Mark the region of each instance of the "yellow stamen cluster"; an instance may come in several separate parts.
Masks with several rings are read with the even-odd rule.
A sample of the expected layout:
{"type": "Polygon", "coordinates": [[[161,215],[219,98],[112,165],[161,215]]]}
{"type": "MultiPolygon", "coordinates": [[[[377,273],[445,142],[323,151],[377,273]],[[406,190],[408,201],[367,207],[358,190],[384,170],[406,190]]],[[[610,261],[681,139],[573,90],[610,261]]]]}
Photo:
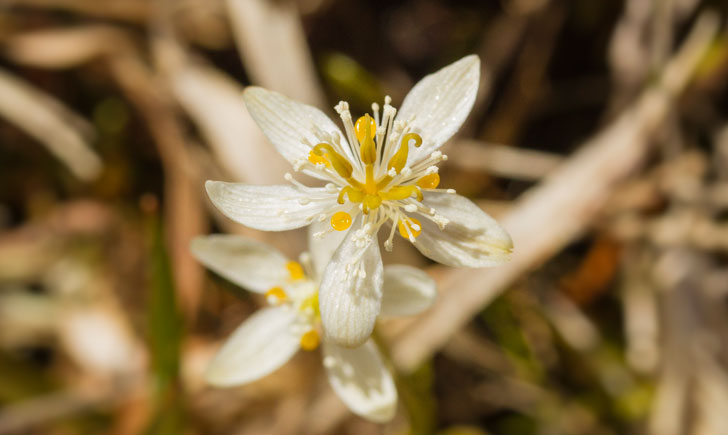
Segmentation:
{"type": "Polygon", "coordinates": [[[274,287],[265,292],[266,299],[270,302],[274,304],[279,304],[284,302],[287,298],[285,291],[280,287],[274,287]]]}
{"type": "MultiPolygon", "coordinates": [[[[326,163],[349,184],[341,189],[337,199],[339,204],[344,204],[346,199],[355,203],[361,203],[363,212],[367,215],[370,210],[376,209],[386,200],[402,200],[415,195],[420,202],[422,198],[421,188],[431,188],[439,183],[439,177],[436,182],[430,175],[423,177],[422,185],[409,185],[388,187],[393,178],[389,173],[376,180],[374,174],[378,151],[374,139],[376,132],[376,121],[367,114],[356,121],[355,126],[355,134],[360,146],[360,159],[364,163],[365,177],[364,183],[352,177],[353,168],[347,160],[334,150],[330,144],[320,143],[314,147],[309,156],[309,160],[313,163],[326,163]]],[[[420,136],[414,133],[408,133],[402,137],[399,148],[386,165],[390,174],[393,169],[398,175],[407,163],[410,142],[417,148],[423,143],[420,136]]],[[[346,230],[351,224],[350,216],[344,212],[338,212],[331,218],[331,226],[338,231],[346,230]]]]}
{"type": "Polygon", "coordinates": [[[296,261],[289,261],[286,265],[286,269],[288,269],[288,273],[293,281],[298,281],[299,279],[303,279],[307,276],[303,271],[303,266],[296,261]]]}
{"type": "Polygon", "coordinates": [[[302,349],[308,351],[313,351],[319,346],[320,342],[320,337],[318,331],[315,329],[311,329],[303,334],[300,340],[300,344],[302,349]]]}

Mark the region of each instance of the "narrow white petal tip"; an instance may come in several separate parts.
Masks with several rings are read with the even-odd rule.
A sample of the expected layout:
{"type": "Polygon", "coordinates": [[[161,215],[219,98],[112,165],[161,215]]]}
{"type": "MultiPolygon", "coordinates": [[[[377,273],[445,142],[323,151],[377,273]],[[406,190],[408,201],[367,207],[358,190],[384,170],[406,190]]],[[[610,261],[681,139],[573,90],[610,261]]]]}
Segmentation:
{"type": "Polygon", "coordinates": [[[245,384],[261,378],[271,373],[287,362],[300,347],[299,338],[290,333],[290,328],[296,316],[294,312],[276,307],[260,310],[247,319],[230,337],[211,362],[205,374],[206,381],[215,386],[226,387],[245,384]]]}
{"type": "Polygon", "coordinates": [[[390,403],[384,404],[376,408],[369,410],[365,413],[359,413],[359,415],[373,422],[382,424],[391,421],[394,417],[396,413],[397,404],[396,399],[390,403]]]}
{"type": "Polygon", "coordinates": [[[356,347],[365,342],[372,332],[381,307],[383,279],[383,269],[378,243],[369,243],[364,246],[359,246],[360,239],[357,235],[358,231],[349,231],[345,239],[338,248],[324,271],[319,294],[319,300],[322,323],[326,338],[341,346],[349,348],[356,347]]]}
{"type": "Polygon", "coordinates": [[[310,224],[312,219],[335,202],[335,196],[329,199],[313,201],[309,195],[314,196],[321,192],[324,188],[313,188],[303,191],[298,186],[284,185],[270,185],[264,186],[214,181],[206,181],[206,188],[209,198],[218,210],[229,218],[239,223],[255,229],[266,231],[282,231],[298,228],[310,224]]]}
{"type": "Polygon", "coordinates": [[[471,54],[464,57],[458,61],[457,61],[452,65],[461,65],[467,68],[475,68],[479,69],[480,65],[480,61],[479,56],[475,54],[471,54]]]}
{"type": "Polygon", "coordinates": [[[428,192],[424,202],[425,206],[433,208],[440,217],[447,219],[447,225],[440,229],[435,223],[423,222],[423,232],[416,240],[415,247],[426,256],[440,263],[456,267],[488,267],[500,265],[510,260],[513,247],[513,243],[509,235],[497,222],[469,200],[459,195],[440,192],[428,192]]]}
{"type": "MultiPolygon", "coordinates": [[[[373,331],[374,323],[370,325],[356,324],[358,322],[352,322],[351,324],[346,326],[347,332],[343,334],[332,330],[335,328],[325,326],[327,340],[346,348],[355,348],[362,345],[371,335],[373,331]]],[[[334,323],[330,321],[328,322],[323,322],[324,325],[334,323]]]]}
{"type": "Polygon", "coordinates": [[[251,291],[262,293],[286,280],[289,275],[286,267],[287,259],[275,249],[265,244],[236,235],[214,234],[193,239],[190,245],[190,251],[195,258],[212,271],[239,286],[251,291]]]}
{"type": "Polygon", "coordinates": [[[407,124],[412,131],[416,131],[424,139],[422,146],[411,151],[407,161],[410,165],[419,161],[434,152],[456,133],[466,118],[472,107],[476,97],[480,79],[480,61],[477,55],[469,55],[425,77],[416,84],[405,98],[397,116],[398,120],[413,120],[407,124]]]}
{"type": "Polygon", "coordinates": [[[437,298],[436,282],[424,272],[416,268],[404,265],[389,265],[384,268],[384,288],[381,310],[381,315],[388,316],[404,316],[418,314],[429,308],[437,298]]]}
{"type": "Polygon", "coordinates": [[[323,350],[325,359],[330,363],[325,365],[328,379],[331,386],[344,403],[356,414],[371,421],[378,423],[386,423],[395,416],[397,404],[397,393],[393,378],[385,366],[377,349],[373,342],[369,340],[361,346],[354,349],[343,348],[328,342],[324,342],[323,350]]]}

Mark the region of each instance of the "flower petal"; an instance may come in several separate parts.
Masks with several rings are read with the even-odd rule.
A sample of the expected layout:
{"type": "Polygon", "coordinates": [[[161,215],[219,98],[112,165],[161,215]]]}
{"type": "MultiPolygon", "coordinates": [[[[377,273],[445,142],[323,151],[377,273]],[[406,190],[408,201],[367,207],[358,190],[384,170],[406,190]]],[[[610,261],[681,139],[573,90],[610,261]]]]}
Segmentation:
{"type": "Polygon", "coordinates": [[[225,215],[236,222],[255,229],[266,231],[279,231],[295,229],[307,225],[323,211],[335,204],[335,197],[326,198],[327,193],[324,188],[310,188],[308,192],[303,192],[294,186],[284,185],[260,186],[207,180],[205,185],[208,195],[215,206],[225,215]]]}
{"type": "Polygon", "coordinates": [[[336,251],[348,234],[349,230],[339,231],[329,231],[332,229],[329,219],[320,222],[316,219],[308,228],[308,233],[309,249],[316,274],[315,280],[319,280],[323,275],[325,268],[336,251]],[[314,237],[314,234],[325,232],[322,237],[314,237]]]}
{"type": "Polygon", "coordinates": [[[509,260],[513,245],[510,237],[506,232],[497,222],[469,200],[459,195],[442,192],[425,191],[423,203],[427,208],[434,208],[438,214],[449,220],[443,231],[428,219],[420,219],[422,226],[422,232],[415,240],[414,244],[421,253],[437,262],[451,266],[484,267],[499,265],[509,260]]]}
{"type": "Polygon", "coordinates": [[[193,239],[190,248],[193,255],[208,268],[237,285],[251,291],[261,293],[285,281],[289,276],[286,266],[287,260],[280,252],[265,244],[239,236],[217,234],[193,239]]]}
{"type": "Polygon", "coordinates": [[[396,410],[397,400],[397,391],[391,375],[385,366],[375,344],[369,339],[364,345],[354,349],[341,347],[329,342],[324,341],[323,349],[324,363],[330,385],[341,399],[354,413],[377,423],[383,423],[393,419],[396,410]]]}
{"type": "Polygon", "coordinates": [[[418,314],[431,306],[437,295],[435,281],[421,270],[410,266],[402,265],[389,265],[384,268],[384,278],[381,314],[387,316],[402,316],[418,314]]]}
{"type": "MultiPolygon", "coordinates": [[[[312,146],[327,140],[319,132],[330,134],[334,132],[338,134],[341,141],[342,148],[349,154],[349,147],[345,136],[331,119],[317,108],[292,100],[276,92],[259,87],[247,87],[243,94],[243,98],[250,114],[280,154],[293,164],[300,159],[307,158],[312,146]]],[[[352,155],[347,155],[350,160],[352,155]]]]}
{"type": "Polygon", "coordinates": [[[206,372],[206,378],[209,383],[216,386],[231,386],[251,382],[271,373],[287,362],[300,347],[300,338],[291,333],[291,326],[297,317],[295,311],[282,306],[262,309],[254,314],[241,324],[223,346],[211,363],[206,372]]]}
{"type": "Polygon", "coordinates": [[[408,164],[416,162],[429,155],[440,147],[457,132],[471,110],[476,97],[480,76],[480,62],[477,55],[469,55],[420,80],[405,97],[396,119],[405,121],[413,117],[413,121],[409,124],[414,132],[420,134],[423,140],[421,147],[410,149],[408,164]]]}
{"type": "Polygon", "coordinates": [[[348,347],[360,346],[370,336],[381,305],[383,277],[383,268],[379,248],[376,239],[364,242],[359,234],[360,230],[350,230],[345,240],[337,250],[324,271],[319,292],[319,300],[322,325],[327,338],[337,344],[348,347]]]}

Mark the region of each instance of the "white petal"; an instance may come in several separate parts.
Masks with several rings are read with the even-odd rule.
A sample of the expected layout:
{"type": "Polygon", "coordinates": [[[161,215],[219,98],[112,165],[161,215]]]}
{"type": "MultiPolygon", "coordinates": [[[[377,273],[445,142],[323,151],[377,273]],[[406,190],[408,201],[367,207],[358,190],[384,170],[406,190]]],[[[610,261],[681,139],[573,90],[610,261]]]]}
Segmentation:
{"type": "Polygon", "coordinates": [[[513,245],[510,237],[497,222],[469,200],[459,195],[442,192],[429,192],[425,191],[423,204],[427,207],[435,209],[438,214],[450,220],[443,231],[428,219],[423,218],[419,219],[422,224],[422,232],[416,239],[414,244],[424,255],[440,263],[452,266],[483,267],[499,265],[509,260],[513,245]]]}
{"type": "Polygon", "coordinates": [[[265,244],[239,236],[218,234],[195,238],[191,243],[190,248],[193,255],[208,268],[235,284],[251,291],[262,293],[275,286],[286,281],[290,274],[286,268],[287,259],[275,249],[265,244]]]}
{"type": "Polygon", "coordinates": [[[307,225],[323,211],[335,204],[335,195],[329,200],[311,200],[312,195],[319,197],[326,192],[324,188],[316,189],[309,189],[313,192],[302,192],[294,186],[284,185],[263,186],[213,181],[208,180],[205,185],[208,195],[215,206],[225,215],[236,222],[255,229],[267,231],[279,231],[295,229],[307,225]]]}
{"type": "Polygon", "coordinates": [[[471,110],[476,97],[480,76],[480,62],[477,55],[469,55],[420,80],[405,97],[396,119],[405,121],[414,116],[414,121],[409,124],[414,132],[420,134],[423,140],[422,146],[418,148],[411,148],[408,160],[409,164],[416,162],[429,155],[440,147],[457,132],[471,110]]]}
{"type": "Polygon", "coordinates": [[[435,281],[421,270],[410,266],[402,265],[391,265],[384,268],[384,278],[381,314],[388,316],[402,316],[418,314],[431,306],[437,295],[435,281]]]}
{"type": "Polygon", "coordinates": [[[371,333],[380,310],[383,280],[383,267],[377,240],[372,240],[363,247],[358,247],[357,242],[361,242],[356,235],[359,230],[350,230],[346,238],[334,255],[324,271],[320,287],[319,300],[322,323],[326,337],[337,344],[348,347],[355,347],[364,343],[371,333]]]}
{"type": "Polygon", "coordinates": [[[317,279],[323,276],[325,268],[338,248],[346,237],[350,230],[338,231],[332,230],[329,218],[321,222],[315,220],[308,228],[308,232],[309,248],[317,279]],[[327,233],[321,237],[314,237],[314,234],[325,232],[327,233]]]}
{"type": "Polygon", "coordinates": [[[254,381],[276,370],[288,361],[300,347],[300,337],[291,334],[291,326],[296,317],[295,311],[282,307],[273,307],[263,309],[254,314],[238,327],[212,361],[206,372],[206,378],[209,383],[218,386],[232,386],[254,381]]]}
{"type": "Polygon", "coordinates": [[[374,422],[383,423],[392,419],[396,411],[397,399],[397,391],[391,375],[385,366],[375,344],[370,340],[363,345],[355,349],[341,347],[329,342],[324,341],[323,345],[324,365],[326,369],[329,382],[336,393],[349,408],[355,413],[374,422]]]}
{"type": "Polygon", "coordinates": [[[258,87],[247,87],[243,94],[243,98],[250,114],[281,155],[294,164],[298,159],[307,158],[312,147],[326,139],[316,132],[332,133],[337,132],[340,138],[342,147],[347,151],[347,157],[351,160],[348,143],[338,127],[330,118],[317,108],[292,100],[276,92],[258,87]]]}

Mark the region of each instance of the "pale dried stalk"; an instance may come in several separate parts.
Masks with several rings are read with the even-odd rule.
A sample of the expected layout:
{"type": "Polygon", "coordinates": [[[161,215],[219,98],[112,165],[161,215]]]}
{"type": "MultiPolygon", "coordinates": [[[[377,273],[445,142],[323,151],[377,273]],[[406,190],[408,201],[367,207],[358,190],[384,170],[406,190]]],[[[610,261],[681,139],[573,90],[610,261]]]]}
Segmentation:
{"type": "Polygon", "coordinates": [[[155,45],[157,57],[161,60],[162,69],[169,78],[172,93],[199,127],[215,154],[220,165],[238,181],[255,184],[279,184],[290,166],[275,150],[269,143],[248,112],[241,96],[244,88],[216,68],[192,61],[182,50],[171,41],[163,41],[155,45]]]}
{"type": "Polygon", "coordinates": [[[46,146],[48,150],[67,166],[72,173],[81,180],[92,180],[98,175],[102,167],[101,160],[91,147],[87,139],[91,127],[78,115],[73,112],[56,99],[16,76],[0,69],[0,115],[20,128],[46,146]]]}
{"type": "Polygon", "coordinates": [[[96,17],[109,18],[135,22],[145,22],[148,18],[151,6],[147,0],[130,0],[106,2],[94,0],[12,0],[10,3],[21,6],[64,10],[96,17]]]}
{"type": "Polygon", "coordinates": [[[103,55],[110,54],[130,45],[127,35],[120,28],[104,25],[89,25],[70,28],[55,29],[27,32],[13,36],[9,41],[6,47],[6,54],[13,60],[22,64],[43,68],[55,69],[71,68],[103,55]]]}
{"type": "Polygon", "coordinates": [[[615,185],[638,167],[648,151],[650,137],[667,115],[677,94],[684,89],[696,66],[717,31],[718,19],[713,13],[705,13],[698,19],[685,43],[668,64],[658,85],[645,91],[637,101],[541,184],[526,194],[502,222],[513,238],[516,248],[512,261],[507,265],[492,269],[453,270],[448,272],[440,283],[442,293],[439,301],[426,315],[417,320],[405,335],[394,344],[393,357],[396,364],[403,369],[411,370],[444,345],[452,334],[463,326],[485,305],[526,272],[557,252],[566,244],[583,232],[607,200],[615,185]]]}
{"type": "Polygon", "coordinates": [[[326,101],[320,87],[295,2],[287,1],[276,2],[264,0],[228,0],[227,4],[234,35],[242,58],[253,83],[276,91],[296,100],[321,107],[326,101]]]}
{"type": "Polygon", "coordinates": [[[479,141],[462,139],[453,143],[448,151],[449,158],[448,162],[456,165],[464,169],[483,170],[492,174],[514,179],[537,180],[547,175],[560,165],[564,159],[557,155],[550,153],[533,150],[527,150],[505,145],[493,144],[486,144],[479,141]]]}
{"type": "Polygon", "coordinates": [[[168,96],[158,84],[157,77],[134,55],[120,55],[110,59],[110,65],[115,78],[133,103],[137,106],[144,117],[157,146],[165,172],[165,225],[169,242],[177,293],[184,313],[191,318],[197,314],[204,272],[199,264],[189,253],[189,244],[191,239],[206,231],[207,222],[203,212],[204,208],[199,187],[202,181],[197,179],[194,163],[188,151],[188,145],[183,126],[170,105],[168,96]]]}

